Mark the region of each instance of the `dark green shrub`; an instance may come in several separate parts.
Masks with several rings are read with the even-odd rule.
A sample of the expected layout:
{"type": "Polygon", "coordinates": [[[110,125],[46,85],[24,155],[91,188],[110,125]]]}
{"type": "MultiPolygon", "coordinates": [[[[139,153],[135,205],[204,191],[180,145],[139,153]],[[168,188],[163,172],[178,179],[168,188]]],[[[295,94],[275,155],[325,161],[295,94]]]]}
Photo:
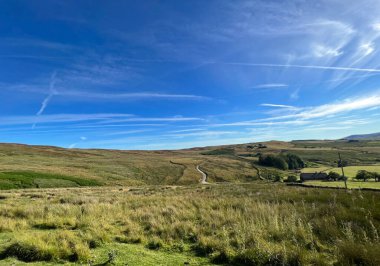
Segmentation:
{"type": "Polygon", "coordinates": [[[274,182],[283,182],[283,178],[281,174],[279,173],[277,173],[274,177],[274,182]]]}
{"type": "Polygon", "coordinates": [[[293,175],[290,175],[290,177],[289,175],[285,181],[286,182],[297,182],[297,176],[293,175]]]}
{"type": "Polygon", "coordinates": [[[221,250],[223,251],[217,251],[211,254],[211,260],[213,263],[220,264],[228,264],[231,260],[233,256],[233,255],[228,253],[226,250],[221,250]]]}
{"type": "Polygon", "coordinates": [[[342,242],[338,247],[338,265],[380,265],[380,244],[365,245],[354,242],[342,242]]]}
{"type": "Polygon", "coordinates": [[[131,237],[121,236],[117,236],[116,238],[115,236],[115,241],[120,242],[118,243],[133,244],[138,244],[142,242],[142,241],[141,237],[131,237]]]}
{"type": "Polygon", "coordinates": [[[149,249],[153,250],[157,250],[161,248],[162,248],[163,245],[161,241],[159,240],[150,240],[146,246],[149,249]]]}
{"type": "Polygon", "coordinates": [[[53,230],[58,228],[58,225],[55,224],[51,222],[44,222],[46,223],[42,223],[34,225],[33,227],[37,229],[44,230],[53,230]]]}
{"type": "Polygon", "coordinates": [[[18,260],[26,262],[44,261],[48,261],[52,260],[53,256],[52,254],[44,250],[40,250],[40,249],[34,246],[29,244],[21,243],[16,242],[8,247],[3,251],[0,254],[0,259],[4,259],[8,257],[16,257],[18,260]]]}
{"type": "Polygon", "coordinates": [[[100,240],[96,239],[92,239],[88,241],[88,245],[90,249],[94,249],[101,246],[102,242],[100,240]]]}
{"type": "Polygon", "coordinates": [[[291,265],[286,263],[286,259],[283,254],[277,253],[272,254],[266,251],[257,249],[248,249],[244,251],[243,252],[236,255],[233,260],[233,264],[238,265],[271,265],[275,266],[286,265],[291,265]]]}
{"type": "Polygon", "coordinates": [[[200,154],[205,155],[234,155],[235,152],[234,149],[230,148],[222,148],[213,150],[209,151],[203,152],[200,154]]]}
{"type": "Polygon", "coordinates": [[[198,257],[199,256],[206,256],[212,253],[214,250],[212,245],[208,243],[201,241],[192,247],[192,249],[198,257]]]}

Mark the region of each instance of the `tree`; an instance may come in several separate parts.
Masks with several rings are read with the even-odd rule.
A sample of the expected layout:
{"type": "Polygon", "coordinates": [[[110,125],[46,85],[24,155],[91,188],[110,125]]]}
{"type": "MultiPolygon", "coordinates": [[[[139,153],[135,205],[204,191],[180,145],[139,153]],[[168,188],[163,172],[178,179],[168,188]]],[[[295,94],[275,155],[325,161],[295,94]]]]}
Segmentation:
{"type": "Polygon", "coordinates": [[[282,170],[286,170],[288,169],[288,165],[284,158],[280,157],[281,156],[276,156],[274,159],[273,166],[277,168],[282,170]]]}
{"type": "Polygon", "coordinates": [[[373,174],[365,170],[359,170],[357,173],[355,178],[359,180],[367,181],[369,179],[374,178],[373,174]]]}
{"type": "Polygon", "coordinates": [[[295,175],[292,175],[288,176],[288,178],[284,181],[289,182],[297,182],[297,177],[295,175]]]}
{"type": "Polygon", "coordinates": [[[286,154],[285,157],[288,164],[288,169],[292,169],[290,170],[296,169],[300,169],[305,167],[305,163],[298,155],[292,154],[286,154]]]}
{"type": "Polygon", "coordinates": [[[275,183],[276,182],[283,182],[283,178],[281,174],[277,173],[278,174],[275,174],[273,179],[275,183]]]}
{"type": "Polygon", "coordinates": [[[376,172],[373,172],[373,176],[376,182],[380,182],[380,174],[376,172]]]}
{"type": "Polygon", "coordinates": [[[278,156],[271,154],[267,155],[260,155],[259,160],[259,164],[266,166],[274,167],[282,170],[286,170],[288,169],[288,165],[284,158],[280,157],[282,156],[278,156]]]}
{"type": "Polygon", "coordinates": [[[335,181],[340,180],[341,177],[342,176],[337,173],[332,171],[330,171],[328,175],[328,179],[330,180],[334,180],[335,181]]]}
{"type": "Polygon", "coordinates": [[[348,166],[348,161],[344,160],[339,160],[338,163],[338,167],[344,167],[348,166]]]}
{"type": "Polygon", "coordinates": [[[290,170],[304,168],[305,164],[303,160],[297,155],[293,154],[287,154],[283,155],[283,154],[279,155],[269,154],[265,155],[261,154],[259,156],[259,164],[266,166],[274,167],[283,170],[285,170],[292,169],[290,170]]]}

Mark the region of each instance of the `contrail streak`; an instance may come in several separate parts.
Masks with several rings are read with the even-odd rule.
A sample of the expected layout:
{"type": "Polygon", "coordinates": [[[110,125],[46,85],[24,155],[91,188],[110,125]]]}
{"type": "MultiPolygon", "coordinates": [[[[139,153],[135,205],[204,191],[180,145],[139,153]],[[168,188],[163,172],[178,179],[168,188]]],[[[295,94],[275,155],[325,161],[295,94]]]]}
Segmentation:
{"type": "Polygon", "coordinates": [[[313,65],[298,65],[278,64],[262,64],[254,63],[234,62],[224,62],[221,64],[230,65],[246,66],[261,67],[281,67],[302,68],[311,69],[332,70],[348,71],[363,72],[371,72],[380,73],[380,69],[372,68],[362,68],[342,67],[325,66],[313,65]]]}
{"type": "MultiPolygon", "coordinates": [[[[52,98],[54,94],[56,94],[55,88],[56,78],[56,72],[52,72],[54,73],[51,76],[51,77],[49,85],[49,94],[45,98],[41,104],[41,106],[39,110],[36,114],[36,116],[40,116],[44,111],[52,98]]],[[[35,122],[32,127],[33,128],[35,128],[36,124],[35,122]]]]}

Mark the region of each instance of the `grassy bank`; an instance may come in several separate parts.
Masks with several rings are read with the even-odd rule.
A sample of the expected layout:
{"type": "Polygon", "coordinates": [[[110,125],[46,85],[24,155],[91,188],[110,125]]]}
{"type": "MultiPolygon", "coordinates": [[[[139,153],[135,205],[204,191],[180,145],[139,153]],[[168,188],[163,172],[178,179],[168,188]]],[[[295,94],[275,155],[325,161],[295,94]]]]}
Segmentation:
{"type": "MultiPolygon", "coordinates": [[[[361,181],[348,181],[346,186],[350,189],[362,189],[366,188],[371,189],[375,189],[380,190],[380,182],[370,181],[365,181],[367,182],[361,181]]],[[[303,185],[311,186],[330,187],[345,188],[345,185],[343,181],[316,181],[308,181],[303,183],[303,185]]]]}
{"type": "Polygon", "coordinates": [[[232,265],[262,265],[266,264],[307,265],[331,265],[335,263],[342,265],[379,265],[380,193],[354,191],[350,192],[290,187],[280,184],[255,182],[255,184],[173,187],[97,188],[46,189],[3,191],[0,197],[0,255],[2,263],[17,261],[42,261],[48,263],[79,262],[97,264],[106,262],[110,253],[117,265],[150,265],[149,258],[156,258],[169,261],[166,265],[180,265],[187,262],[197,265],[220,263],[232,265]]]}

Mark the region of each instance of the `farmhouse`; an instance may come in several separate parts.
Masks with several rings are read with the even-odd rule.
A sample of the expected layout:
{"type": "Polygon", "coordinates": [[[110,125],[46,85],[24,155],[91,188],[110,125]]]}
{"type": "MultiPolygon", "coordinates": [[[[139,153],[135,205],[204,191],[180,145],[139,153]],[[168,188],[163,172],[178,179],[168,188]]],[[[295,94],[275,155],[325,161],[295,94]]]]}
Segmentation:
{"type": "Polygon", "coordinates": [[[325,173],[320,172],[317,172],[313,173],[301,173],[300,178],[301,181],[317,180],[326,180],[328,179],[328,175],[325,173]]]}

